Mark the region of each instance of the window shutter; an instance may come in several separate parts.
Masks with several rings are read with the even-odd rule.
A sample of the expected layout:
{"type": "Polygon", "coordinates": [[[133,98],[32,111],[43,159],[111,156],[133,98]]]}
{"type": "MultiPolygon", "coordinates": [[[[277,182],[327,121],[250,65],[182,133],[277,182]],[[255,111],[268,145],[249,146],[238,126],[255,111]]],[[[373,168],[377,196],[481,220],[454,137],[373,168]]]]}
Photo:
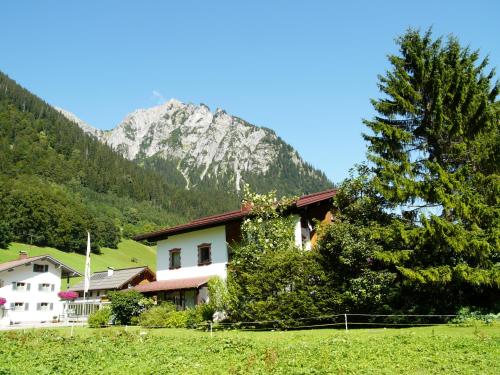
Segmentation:
{"type": "Polygon", "coordinates": [[[53,308],[53,303],[50,303],[50,309],[52,312],[53,308]]]}
{"type": "Polygon", "coordinates": [[[50,266],[46,265],[44,267],[44,272],[48,272],[48,267],[50,266]]]}
{"type": "Polygon", "coordinates": [[[38,290],[41,291],[43,287],[43,284],[38,284],[38,290]]]}
{"type": "Polygon", "coordinates": [[[41,309],[41,303],[37,303],[37,311],[40,311],[41,309]]]}
{"type": "Polygon", "coordinates": [[[29,303],[25,303],[25,311],[28,311],[29,307],[29,303]]]}
{"type": "Polygon", "coordinates": [[[10,309],[13,310],[15,309],[15,305],[12,301],[10,304],[10,309]]]}
{"type": "Polygon", "coordinates": [[[13,290],[17,290],[17,283],[16,282],[12,282],[12,288],[13,290]]]}
{"type": "Polygon", "coordinates": [[[29,291],[30,291],[30,285],[32,284],[28,283],[26,285],[26,290],[29,291]]]}
{"type": "Polygon", "coordinates": [[[51,287],[51,288],[52,293],[55,289],[55,284],[52,284],[51,287]]]}

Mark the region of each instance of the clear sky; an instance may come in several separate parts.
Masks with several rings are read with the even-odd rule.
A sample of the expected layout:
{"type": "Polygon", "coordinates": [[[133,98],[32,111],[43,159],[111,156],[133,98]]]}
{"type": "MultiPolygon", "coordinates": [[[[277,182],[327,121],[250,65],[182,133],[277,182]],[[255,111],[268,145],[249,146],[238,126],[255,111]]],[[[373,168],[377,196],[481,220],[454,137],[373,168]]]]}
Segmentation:
{"type": "Polygon", "coordinates": [[[463,43],[490,55],[491,65],[499,67],[500,1],[422,1],[289,1],[200,1],[62,1],[17,0],[1,3],[0,70],[50,103],[68,110],[98,128],[109,129],[117,125],[126,114],[138,108],[150,107],[170,98],[193,103],[205,103],[213,110],[219,107],[252,123],[274,129],[283,139],[297,149],[304,159],[324,171],[336,183],[347,176],[349,168],[365,159],[366,148],[360,134],[364,131],[362,119],[374,116],[368,99],[378,97],[377,76],[387,69],[386,55],[397,51],[393,39],[410,27],[427,28],[432,25],[435,35],[454,33],[463,43]]]}

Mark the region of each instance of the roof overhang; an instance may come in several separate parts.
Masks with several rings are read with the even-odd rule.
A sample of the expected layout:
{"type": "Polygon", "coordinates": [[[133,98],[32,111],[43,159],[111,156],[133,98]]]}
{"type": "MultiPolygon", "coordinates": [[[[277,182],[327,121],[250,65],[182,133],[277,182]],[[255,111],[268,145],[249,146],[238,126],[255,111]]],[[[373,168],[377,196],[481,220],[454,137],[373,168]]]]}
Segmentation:
{"type": "Polygon", "coordinates": [[[188,289],[197,289],[202,286],[208,283],[209,280],[215,276],[204,276],[202,277],[198,277],[178,279],[156,281],[135,286],[134,289],[142,293],[179,290],[188,289]]]}
{"type": "Polygon", "coordinates": [[[15,264],[10,267],[6,267],[2,269],[0,268],[1,271],[9,271],[21,266],[26,266],[38,261],[48,261],[52,263],[57,267],[61,268],[62,272],[66,274],[67,277],[76,277],[83,276],[81,273],[66,265],[49,255],[43,255],[39,256],[31,257],[24,259],[20,260],[15,264]]]}
{"type": "MultiPolygon", "coordinates": [[[[248,207],[244,207],[239,210],[232,211],[217,215],[210,216],[194,220],[188,223],[172,227],[162,229],[152,232],[138,235],[132,238],[137,241],[147,240],[150,241],[158,241],[166,239],[170,236],[174,235],[181,234],[214,227],[227,224],[233,222],[240,222],[247,216],[251,216],[251,209],[248,207]]],[[[292,205],[292,209],[300,209],[321,202],[327,201],[333,198],[336,193],[336,189],[330,189],[328,190],[303,196],[297,199],[292,205]]]]}

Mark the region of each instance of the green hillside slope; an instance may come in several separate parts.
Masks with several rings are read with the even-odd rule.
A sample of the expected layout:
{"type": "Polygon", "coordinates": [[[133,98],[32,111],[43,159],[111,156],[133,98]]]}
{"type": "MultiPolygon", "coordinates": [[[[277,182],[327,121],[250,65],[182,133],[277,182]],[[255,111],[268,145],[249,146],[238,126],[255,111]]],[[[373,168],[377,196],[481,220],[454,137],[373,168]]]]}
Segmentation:
{"type": "MultiPolygon", "coordinates": [[[[101,248],[101,254],[91,254],[91,268],[92,272],[106,270],[109,265],[116,269],[129,267],[148,266],[151,270],[156,271],[156,248],[147,246],[131,240],[125,240],[120,242],[117,249],[101,248]]],[[[50,247],[41,247],[18,243],[12,243],[7,250],[0,250],[0,263],[17,259],[20,251],[27,251],[30,256],[35,256],[48,254],[70,267],[82,273],[84,272],[85,262],[85,256],[81,254],[64,252],[50,247]]],[[[72,286],[81,279],[75,278],[70,281],[72,286]]]]}

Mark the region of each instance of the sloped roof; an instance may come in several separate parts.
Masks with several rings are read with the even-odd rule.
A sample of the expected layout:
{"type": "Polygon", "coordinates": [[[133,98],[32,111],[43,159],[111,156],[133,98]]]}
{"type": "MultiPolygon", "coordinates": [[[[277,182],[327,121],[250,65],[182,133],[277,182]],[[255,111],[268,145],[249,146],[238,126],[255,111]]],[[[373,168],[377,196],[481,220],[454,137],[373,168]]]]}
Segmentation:
{"type": "MultiPolygon", "coordinates": [[[[107,290],[119,289],[126,285],[132,279],[146,270],[154,274],[147,266],[142,266],[140,267],[135,267],[122,269],[118,269],[114,270],[112,275],[108,277],[108,271],[102,271],[93,273],[90,278],[89,290],[98,290],[109,289],[107,290]]],[[[68,290],[77,291],[84,291],[84,280],[68,290]]]]}
{"type": "Polygon", "coordinates": [[[198,288],[203,285],[207,283],[212,276],[205,276],[201,277],[185,278],[181,279],[167,280],[156,281],[145,284],[138,285],[133,288],[142,293],[149,292],[164,291],[184,289],[191,289],[198,288]]]}
{"type": "MultiPolygon", "coordinates": [[[[183,233],[201,229],[213,227],[234,221],[238,221],[250,214],[251,209],[247,207],[242,207],[241,209],[220,214],[196,219],[188,223],[172,227],[160,229],[160,230],[135,236],[134,239],[138,241],[147,239],[148,240],[154,241],[166,238],[171,235],[183,233]]],[[[315,203],[331,199],[336,193],[336,189],[330,189],[328,190],[303,196],[294,201],[294,206],[298,208],[304,207],[315,203]]]]}
{"type": "Polygon", "coordinates": [[[36,261],[46,260],[56,265],[58,265],[72,277],[75,276],[82,276],[82,274],[68,266],[67,266],[61,262],[49,255],[38,255],[40,256],[29,257],[22,259],[18,259],[0,264],[0,271],[3,271],[15,268],[22,265],[26,265],[36,261]]]}

